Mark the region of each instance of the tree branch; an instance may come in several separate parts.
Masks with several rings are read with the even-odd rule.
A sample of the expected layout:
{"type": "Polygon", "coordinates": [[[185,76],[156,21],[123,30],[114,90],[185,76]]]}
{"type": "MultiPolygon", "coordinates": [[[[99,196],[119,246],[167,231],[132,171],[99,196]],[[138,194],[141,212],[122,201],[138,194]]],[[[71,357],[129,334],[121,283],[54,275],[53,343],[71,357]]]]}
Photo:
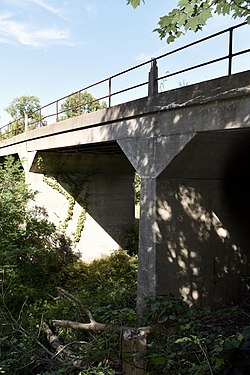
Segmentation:
{"type": "Polygon", "coordinates": [[[70,293],[62,288],[58,287],[57,288],[59,295],[64,297],[72,301],[78,305],[79,305],[80,309],[87,315],[91,323],[95,323],[95,321],[92,315],[92,314],[89,309],[85,306],[83,304],[80,300],[80,299],[70,293]]]}
{"type": "Polygon", "coordinates": [[[42,327],[42,328],[46,334],[48,340],[55,352],[52,357],[53,359],[57,358],[60,360],[66,359],[70,359],[73,360],[74,365],[78,368],[82,368],[82,360],[76,357],[76,355],[67,347],[75,343],[82,344],[86,344],[87,342],[72,342],[66,345],[63,345],[60,340],[58,336],[53,333],[49,326],[46,322],[43,322],[42,327]]]}
{"type": "Polygon", "coordinates": [[[107,331],[115,333],[119,333],[123,334],[123,340],[134,340],[139,339],[150,333],[163,332],[169,331],[167,332],[173,333],[173,327],[166,327],[161,325],[157,325],[141,327],[136,328],[136,327],[121,326],[117,325],[105,324],[98,322],[94,319],[92,314],[90,310],[84,306],[82,302],[78,298],[67,291],[61,288],[57,288],[60,295],[72,301],[76,304],[80,306],[81,310],[87,315],[90,321],[89,323],[84,323],[75,321],[65,320],[52,320],[52,324],[55,326],[60,327],[86,331],[96,331],[94,332],[103,331],[107,331]]]}

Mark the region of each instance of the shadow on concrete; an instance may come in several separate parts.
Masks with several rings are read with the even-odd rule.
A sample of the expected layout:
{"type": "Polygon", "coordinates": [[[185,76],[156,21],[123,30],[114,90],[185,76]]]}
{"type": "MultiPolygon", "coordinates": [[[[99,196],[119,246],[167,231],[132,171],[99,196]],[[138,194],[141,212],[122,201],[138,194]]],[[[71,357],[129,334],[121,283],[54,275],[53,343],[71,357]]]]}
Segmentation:
{"type": "Polygon", "coordinates": [[[227,131],[202,133],[196,136],[164,171],[158,178],[157,187],[157,193],[158,231],[157,236],[158,246],[157,269],[158,280],[157,289],[158,294],[163,295],[170,291],[175,295],[180,295],[190,304],[197,302],[201,305],[208,306],[219,306],[238,302],[249,289],[249,278],[250,234],[248,221],[250,204],[249,186],[247,180],[247,165],[250,154],[250,130],[233,130],[227,131]]]}

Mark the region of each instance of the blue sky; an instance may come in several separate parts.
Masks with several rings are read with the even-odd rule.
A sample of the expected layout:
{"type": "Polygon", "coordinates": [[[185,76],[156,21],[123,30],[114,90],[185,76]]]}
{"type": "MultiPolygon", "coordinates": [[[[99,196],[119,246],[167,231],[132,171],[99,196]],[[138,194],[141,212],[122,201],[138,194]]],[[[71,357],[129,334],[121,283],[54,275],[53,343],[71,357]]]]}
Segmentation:
{"type": "MultiPolygon", "coordinates": [[[[159,39],[158,34],[151,31],[157,26],[158,18],[165,14],[177,4],[177,0],[148,0],[135,10],[127,4],[127,0],[0,0],[0,40],[1,62],[0,89],[0,126],[4,125],[8,120],[8,115],[4,110],[13,99],[22,95],[34,95],[38,97],[43,105],[85,87],[90,84],[145,61],[185,44],[240,22],[240,20],[234,21],[229,17],[217,17],[210,20],[204,31],[196,34],[191,32],[173,44],[169,45],[159,39]]],[[[212,54],[227,45],[226,40],[218,40],[217,44],[203,49],[197,49],[185,57],[177,56],[161,67],[163,73],[170,71],[179,66],[180,62],[189,60],[195,64],[196,54],[199,58],[205,54],[212,54]]],[[[250,40],[249,25],[238,38],[240,43],[245,43],[250,40]]],[[[239,63],[241,67],[246,65],[246,69],[250,69],[249,54],[239,63]]],[[[185,75],[180,78],[180,82],[192,83],[192,77],[185,75]]],[[[171,79],[169,83],[171,89],[171,79]]]]}

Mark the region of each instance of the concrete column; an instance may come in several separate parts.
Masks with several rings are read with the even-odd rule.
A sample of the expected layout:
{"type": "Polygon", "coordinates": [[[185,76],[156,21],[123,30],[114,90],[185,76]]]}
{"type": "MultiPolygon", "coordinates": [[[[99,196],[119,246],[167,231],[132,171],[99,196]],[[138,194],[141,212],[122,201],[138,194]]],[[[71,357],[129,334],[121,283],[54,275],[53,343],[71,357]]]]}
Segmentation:
{"type": "Polygon", "coordinates": [[[141,196],[140,211],[139,234],[139,238],[138,277],[138,308],[142,303],[144,298],[147,296],[156,294],[156,232],[155,230],[157,225],[156,220],[156,178],[141,177],[141,196]]]}
{"type": "Polygon", "coordinates": [[[141,190],[140,213],[138,261],[138,281],[137,304],[139,316],[141,310],[144,298],[149,295],[154,296],[157,294],[157,279],[158,277],[156,267],[158,256],[157,248],[159,237],[159,231],[158,227],[159,215],[157,211],[159,197],[157,191],[157,179],[159,175],[173,159],[185,146],[193,137],[195,133],[185,133],[187,134],[158,137],[154,137],[145,139],[129,139],[117,141],[141,178],[141,190]]]}

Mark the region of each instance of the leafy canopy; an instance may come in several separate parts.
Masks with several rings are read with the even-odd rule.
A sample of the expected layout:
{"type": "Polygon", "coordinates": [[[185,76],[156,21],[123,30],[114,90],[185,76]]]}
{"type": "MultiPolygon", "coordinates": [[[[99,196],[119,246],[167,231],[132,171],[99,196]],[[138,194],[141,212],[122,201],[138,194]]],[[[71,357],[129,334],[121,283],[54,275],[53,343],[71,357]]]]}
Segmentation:
{"type": "Polygon", "coordinates": [[[66,99],[62,104],[61,107],[61,112],[65,113],[65,116],[61,119],[74,117],[82,114],[87,113],[93,112],[103,108],[107,108],[106,102],[104,102],[100,103],[92,94],[86,91],[84,91],[80,93],[81,94],[76,93],[69,96],[66,99]]]}
{"type": "Polygon", "coordinates": [[[33,112],[40,108],[40,101],[38,97],[34,96],[30,96],[26,95],[15,98],[12,101],[7,108],[4,109],[9,113],[13,120],[16,120],[20,118],[20,117],[24,117],[25,113],[27,114],[29,118],[33,118],[35,114],[33,112]]]}
{"type": "MultiPolygon", "coordinates": [[[[242,18],[250,24],[250,1],[244,0],[179,0],[177,7],[173,9],[167,14],[161,17],[158,23],[158,27],[154,31],[158,32],[160,39],[166,39],[167,43],[171,43],[177,38],[184,34],[189,30],[196,32],[202,29],[206,24],[207,20],[215,14],[230,15],[233,19],[242,18]]],[[[127,0],[127,4],[131,4],[135,8],[139,6],[145,0],[127,0]]]]}
{"type": "Polygon", "coordinates": [[[24,131],[25,127],[25,122],[24,118],[26,113],[29,120],[29,123],[34,124],[40,122],[40,114],[38,110],[40,107],[40,99],[35,96],[24,95],[13,99],[9,106],[5,108],[5,111],[11,116],[12,120],[10,123],[10,128],[12,135],[18,134],[24,131]]]}

